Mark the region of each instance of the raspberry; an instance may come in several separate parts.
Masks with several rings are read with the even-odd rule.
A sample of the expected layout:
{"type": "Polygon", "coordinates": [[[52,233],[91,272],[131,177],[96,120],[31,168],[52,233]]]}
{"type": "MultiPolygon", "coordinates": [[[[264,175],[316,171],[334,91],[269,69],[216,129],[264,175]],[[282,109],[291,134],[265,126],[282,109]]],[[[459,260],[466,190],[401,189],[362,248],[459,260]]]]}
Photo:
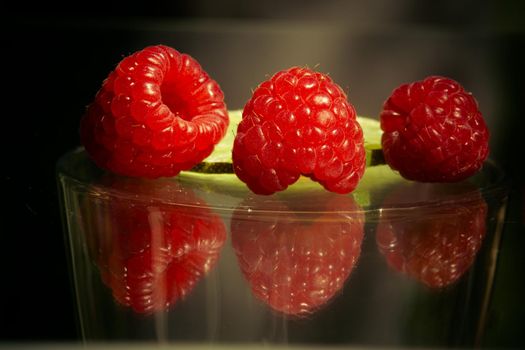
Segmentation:
{"type": "Polygon", "coordinates": [[[349,193],[356,187],[365,170],[365,154],[362,129],[356,120],[356,113],[353,107],[347,100],[346,95],[338,85],[328,76],[305,68],[294,67],[279,72],[258,86],[243,109],[243,118],[238,127],[232,154],[234,170],[237,175],[256,194],[269,194],[286,189],[290,185],[297,181],[300,175],[307,176],[316,181],[330,191],[340,193],[349,193]]]}
{"type": "Polygon", "coordinates": [[[121,175],[153,178],[175,176],[182,170],[188,170],[211,153],[215,144],[223,137],[229,122],[223,94],[218,84],[210,78],[195,59],[172,48],[161,45],[147,47],[124,58],[104,81],[93,102],[88,107],[82,119],[80,130],[82,144],[95,163],[99,166],[121,175]]]}
{"type": "Polygon", "coordinates": [[[298,203],[292,200],[288,202],[280,201],[268,202],[261,199],[243,202],[233,215],[231,224],[232,242],[242,273],[250,285],[254,295],[276,311],[287,315],[304,316],[318,310],[335,296],[342,288],[356,264],[360,255],[364,228],[364,214],[350,196],[338,196],[326,201],[317,199],[324,214],[305,213],[290,215],[290,209],[299,212],[300,208],[292,207],[298,203]],[[252,209],[248,213],[246,206],[252,209]],[[261,214],[268,217],[261,218],[261,214]]]}
{"type": "Polygon", "coordinates": [[[204,201],[195,197],[193,193],[179,187],[173,181],[148,182],[138,179],[120,177],[107,179],[106,183],[113,191],[126,194],[126,196],[112,196],[102,201],[99,196],[86,198],[84,211],[85,215],[83,227],[89,229],[85,234],[92,257],[99,269],[103,283],[111,289],[114,299],[120,304],[142,314],[150,314],[170,307],[188,295],[198,282],[202,278],[215,266],[226,238],[226,229],[221,219],[207,208],[204,201]],[[170,205],[170,201],[174,203],[202,203],[200,207],[181,205],[170,205]]]}
{"type": "Polygon", "coordinates": [[[421,282],[431,288],[442,288],[452,284],[461,278],[471,266],[482,244],[486,229],[487,204],[478,191],[468,191],[465,187],[452,189],[436,188],[430,190],[422,184],[413,185],[407,188],[403,187],[392,193],[383,203],[383,208],[400,207],[399,202],[405,198],[416,199],[423,201],[440,199],[441,203],[436,205],[421,206],[405,211],[409,217],[401,216],[398,209],[382,211],[376,234],[376,240],[379,250],[385,257],[389,266],[421,282]],[[447,198],[447,191],[454,191],[456,200],[463,193],[464,197],[460,202],[447,198]]]}
{"type": "Polygon", "coordinates": [[[489,133],[477,103],[472,94],[468,92],[456,81],[444,77],[432,76],[424,80],[402,85],[394,90],[390,97],[385,102],[380,116],[381,126],[383,130],[382,145],[386,162],[407,179],[425,182],[454,182],[462,180],[472,175],[480,169],[488,154],[488,143],[489,133]]]}

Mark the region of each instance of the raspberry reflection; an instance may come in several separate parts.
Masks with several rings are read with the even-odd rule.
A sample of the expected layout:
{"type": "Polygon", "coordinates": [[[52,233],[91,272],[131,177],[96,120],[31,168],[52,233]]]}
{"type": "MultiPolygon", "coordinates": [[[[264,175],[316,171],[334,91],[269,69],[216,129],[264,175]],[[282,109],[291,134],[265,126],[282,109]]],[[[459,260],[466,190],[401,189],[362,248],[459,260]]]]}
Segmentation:
{"type": "Polygon", "coordinates": [[[198,281],[202,278],[215,266],[226,238],[225,223],[207,207],[205,202],[196,197],[192,192],[181,188],[176,182],[169,180],[157,180],[153,181],[116,177],[105,179],[105,185],[113,191],[104,196],[88,197],[84,212],[89,224],[86,234],[91,256],[99,269],[103,283],[110,288],[114,299],[120,304],[130,308],[138,313],[148,314],[167,309],[190,293],[198,281]],[[193,203],[199,206],[176,205],[169,203],[193,203]]]}
{"type": "Polygon", "coordinates": [[[481,246],[486,230],[487,205],[478,190],[464,184],[446,185],[434,185],[414,183],[397,188],[385,199],[376,234],[376,240],[379,250],[384,256],[390,267],[415,279],[432,288],[442,288],[452,284],[460,279],[472,265],[481,246]],[[410,200],[419,205],[411,207],[403,207],[403,200],[410,200]]]}
{"type": "Polygon", "coordinates": [[[254,295],[275,310],[284,314],[299,316],[306,315],[319,309],[336,295],[341,289],[356,264],[361,251],[364,225],[364,214],[350,196],[334,195],[316,202],[323,213],[302,212],[293,201],[267,201],[263,198],[257,197],[244,201],[233,214],[231,226],[233,245],[241,271],[248,282],[254,295]]]}

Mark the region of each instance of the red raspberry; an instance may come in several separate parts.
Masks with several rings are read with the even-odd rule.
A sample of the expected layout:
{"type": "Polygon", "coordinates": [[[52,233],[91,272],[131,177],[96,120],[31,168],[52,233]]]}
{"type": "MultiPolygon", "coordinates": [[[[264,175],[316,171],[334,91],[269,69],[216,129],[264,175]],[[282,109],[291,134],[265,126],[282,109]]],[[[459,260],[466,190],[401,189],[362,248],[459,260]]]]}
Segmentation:
{"type": "Polygon", "coordinates": [[[217,83],[209,77],[196,60],[167,46],[158,45],[147,47],[123,59],[103,83],[93,102],[87,109],[81,123],[81,141],[94,162],[101,167],[122,175],[153,178],[165,176],[173,176],[192,167],[210,154],[214,146],[224,135],[229,122],[222,91],[217,83]]]}
{"type": "Polygon", "coordinates": [[[424,185],[415,183],[408,188],[404,186],[398,189],[385,200],[382,207],[395,209],[382,211],[376,234],[376,240],[379,250],[384,256],[391,267],[419,281],[432,288],[440,288],[448,286],[460,279],[471,266],[481,246],[486,230],[487,205],[479,192],[464,187],[449,189],[440,187],[430,190],[424,185]],[[400,202],[407,198],[417,202],[441,200],[440,205],[421,205],[416,208],[400,209],[400,202]],[[446,194],[454,193],[454,200],[446,194]],[[463,193],[461,201],[456,200],[463,193]]]}
{"type": "Polygon", "coordinates": [[[161,180],[153,182],[123,177],[107,179],[106,185],[111,187],[112,195],[88,197],[82,211],[85,213],[83,227],[90,230],[85,232],[91,256],[99,268],[102,280],[111,290],[114,298],[119,304],[129,307],[137,313],[149,314],[166,309],[185,297],[195,286],[216,264],[226,238],[226,229],[221,219],[207,208],[202,200],[195,197],[192,193],[177,186],[173,181],[161,180]],[[170,204],[171,203],[202,203],[200,207],[170,204]]]}
{"type": "Polygon", "coordinates": [[[303,316],[319,309],[334,297],[342,288],[356,264],[360,255],[365,221],[364,214],[350,196],[338,196],[329,200],[316,199],[325,214],[307,213],[296,207],[298,203],[292,200],[288,203],[283,201],[268,202],[263,200],[246,201],[233,213],[231,227],[231,239],[242,273],[249,283],[254,295],[275,310],[288,315],[303,316]],[[292,209],[303,213],[294,215],[289,215],[292,209]],[[247,206],[253,210],[246,211],[247,206]]]}
{"type": "Polygon", "coordinates": [[[365,154],[362,129],[356,120],[356,113],[342,89],[326,75],[304,68],[295,67],[279,72],[258,86],[244,108],[242,120],[238,127],[232,155],[234,170],[238,177],[256,194],[271,194],[285,189],[296,181],[301,174],[307,176],[323,185],[327,190],[339,193],[348,193],[354,189],[362,176],[365,168],[365,154]]]}
{"type": "Polygon", "coordinates": [[[382,145],[386,162],[395,170],[399,171],[402,176],[408,179],[425,182],[453,182],[463,180],[478,171],[488,155],[488,143],[489,133],[477,103],[471,93],[465,91],[458,82],[443,77],[431,76],[422,81],[402,85],[393,91],[392,95],[385,102],[380,116],[383,133],[382,145]]]}

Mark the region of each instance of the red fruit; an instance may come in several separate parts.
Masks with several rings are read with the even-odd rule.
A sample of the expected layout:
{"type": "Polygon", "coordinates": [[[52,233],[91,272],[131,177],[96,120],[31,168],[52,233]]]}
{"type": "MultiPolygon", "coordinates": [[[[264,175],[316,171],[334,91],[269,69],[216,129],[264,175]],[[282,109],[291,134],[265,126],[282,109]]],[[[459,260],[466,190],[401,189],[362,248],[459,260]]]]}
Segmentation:
{"type": "Polygon", "coordinates": [[[138,313],[149,314],[167,309],[190,293],[199,280],[205,276],[216,264],[226,238],[226,231],[222,220],[208,209],[203,201],[169,181],[144,182],[138,179],[110,178],[105,186],[110,187],[112,192],[108,195],[88,197],[85,202],[83,227],[90,230],[85,232],[91,256],[99,268],[102,280],[111,290],[116,301],[138,313]],[[202,203],[199,207],[170,204],[168,203],[202,203]]]}
{"type": "Polygon", "coordinates": [[[326,75],[304,68],[293,67],[279,72],[256,88],[251,98],[244,107],[242,120],[238,127],[233,149],[233,164],[235,173],[256,194],[271,194],[285,189],[296,181],[300,175],[307,176],[323,185],[327,190],[339,193],[349,193],[354,189],[362,176],[365,168],[365,155],[362,130],[356,119],[356,113],[342,89],[326,75]]]}
{"type": "Polygon", "coordinates": [[[364,225],[364,214],[350,197],[340,197],[330,201],[317,200],[324,214],[314,213],[291,214],[290,210],[301,211],[291,206],[295,203],[256,201],[245,201],[234,213],[231,224],[232,242],[242,273],[250,285],[254,295],[275,310],[288,315],[301,316],[316,311],[329,301],[340,291],[355,265],[360,254],[364,225]],[[246,210],[247,206],[253,210],[246,210]]]}
{"type": "Polygon", "coordinates": [[[408,179],[425,182],[453,182],[463,180],[478,171],[487,157],[489,132],[474,97],[457,82],[443,77],[431,76],[422,81],[402,85],[393,91],[392,95],[385,102],[380,116],[383,133],[382,144],[385,160],[394,170],[398,170],[402,176],[408,179]]]}
{"type": "Polygon", "coordinates": [[[409,276],[432,288],[440,288],[445,287],[459,280],[471,266],[482,244],[486,229],[487,204],[478,192],[467,188],[452,188],[436,187],[429,191],[424,185],[414,183],[411,187],[401,187],[384,201],[383,208],[388,209],[382,211],[376,234],[376,240],[379,250],[385,257],[387,262],[392,268],[409,276]],[[416,207],[411,206],[403,209],[402,201],[407,200],[420,204],[416,207]]]}
{"type": "Polygon", "coordinates": [[[210,154],[214,146],[224,135],[229,122],[223,94],[219,86],[202,68],[196,60],[167,46],[159,45],[145,48],[123,59],[103,83],[93,102],[88,108],[81,122],[81,141],[94,162],[101,167],[122,175],[152,178],[173,176],[194,166],[210,154]]]}

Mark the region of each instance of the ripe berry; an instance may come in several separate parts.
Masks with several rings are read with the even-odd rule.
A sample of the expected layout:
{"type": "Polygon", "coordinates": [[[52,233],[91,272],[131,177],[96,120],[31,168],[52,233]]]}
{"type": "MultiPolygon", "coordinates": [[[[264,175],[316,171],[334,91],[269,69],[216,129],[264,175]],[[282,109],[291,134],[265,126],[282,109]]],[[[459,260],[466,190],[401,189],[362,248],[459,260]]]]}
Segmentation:
{"type": "Polygon", "coordinates": [[[109,177],[106,182],[106,186],[111,186],[112,194],[101,198],[99,195],[85,199],[83,210],[83,225],[91,257],[98,266],[103,283],[110,289],[117,303],[130,308],[137,313],[148,314],[164,310],[177,303],[190,293],[201,278],[214,268],[226,239],[226,230],[223,221],[203,205],[199,206],[175,205],[170,203],[205,203],[200,199],[196,198],[193,193],[179,187],[173,181],[159,180],[154,182],[122,177],[109,177]]]}
{"type": "Polygon", "coordinates": [[[471,93],[465,91],[458,82],[443,77],[431,76],[424,80],[402,85],[394,90],[390,97],[385,102],[380,116],[383,133],[382,144],[385,160],[394,170],[398,170],[402,176],[408,179],[425,182],[454,182],[462,180],[472,175],[480,169],[488,154],[488,143],[489,133],[477,103],[471,93]]]}
{"type": "Polygon", "coordinates": [[[124,58],[103,83],[93,102],[89,105],[81,123],[81,141],[88,153],[97,165],[120,175],[152,178],[173,176],[184,170],[191,168],[211,153],[215,144],[224,136],[229,121],[222,91],[217,83],[209,77],[196,60],[167,46],[158,45],[147,47],[124,58]]]}
{"type": "Polygon", "coordinates": [[[324,214],[303,212],[295,200],[267,202],[261,199],[247,200],[233,213],[231,225],[231,238],[241,271],[248,282],[254,295],[275,310],[287,315],[304,316],[318,310],[335,296],[341,290],[360,257],[364,226],[364,214],[350,196],[332,196],[331,200],[316,199],[324,214]],[[290,214],[291,210],[302,213],[290,214]],[[247,211],[246,206],[253,210],[247,211]]]}
{"type": "Polygon", "coordinates": [[[485,237],[486,225],[487,205],[479,192],[466,188],[434,188],[430,190],[423,184],[413,183],[410,187],[400,187],[384,201],[382,207],[388,210],[382,211],[376,234],[376,241],[380,252],[384,255],[388,265],[397,271],[404,273],[431,288],[442,288],[452,284],[461,278],[472,265],[485,237]],[[402,210],[400,202],[407,198],[419,203],[431,200],[435,204],[439,199],[439,204],[423,205],[402,210]]]}
{"type": "Polygon", "coordinates": [[[271,194],[285,189],[303,175],[308,177],[324,186],[327,190],[339,193],[349,193],[356,187],[365,170],[365,154],[362,129],[356,120],[356,113],[342,89],[326,75],[304,68],[295,67],[279,72],[258,86],[243,109],[243,118],[238,127],[232,154],[234,170],[238,177],[256,194],[271,194]]]}

